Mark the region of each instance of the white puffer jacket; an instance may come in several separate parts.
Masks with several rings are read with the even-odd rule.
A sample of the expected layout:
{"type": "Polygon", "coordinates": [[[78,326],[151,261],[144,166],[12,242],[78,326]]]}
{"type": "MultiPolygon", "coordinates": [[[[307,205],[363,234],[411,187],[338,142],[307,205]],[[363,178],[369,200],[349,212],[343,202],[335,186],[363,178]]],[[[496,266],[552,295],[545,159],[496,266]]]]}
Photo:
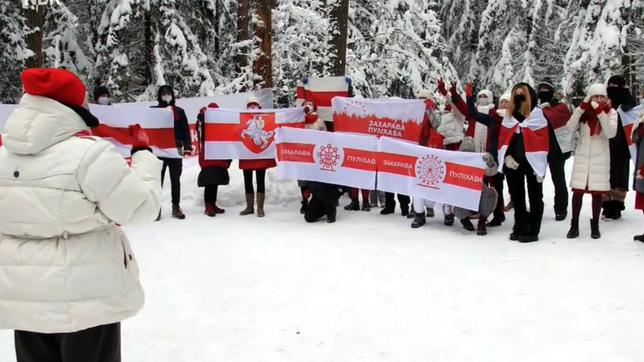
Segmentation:
{"type": "Polygon", "coordinates": [[[25,95],[8,120],[3,135],[4,147],[0,149],[0,328],[24,330],[45,333],[66,333],[120,321],[137,314],[144,302],[143,291],[138,279],[138,267],[126,236],[116,224],[127,224],[140,221],[153,221],[160,209],[160,163],[149,151],[135,152],[130,168],[111,143],[99,139],[75,136],[78,132],[87,130],[85,123],[73,110],[49,98],[25,95]]]}
{"type": "Polygon", "coordinates": [[[462,142],[465,136],[464,123],[465,125],[465,117],[461,113],[454,109],[446,113],[443,113],[440,117],[440,124],[437,130],[439,133],[445,137],[443,142],[445,146],[462,142]]]}
{"type": "Polygon", "coordinates": [[[576,108],[565,127],[572,133],[579,131],[579,141],[574,154],[574,161],[571,182],[572,189],[595,191],[610,191],[610,158],[609,139],[616,135],[618,123],[618,117],[617,112],[613,109],[607,114],[603,112],[597,116],[603,130],[598,135],[590,136],[590,128],[587,123],[581,123],[580,119],[584,112],[581,108],[576,108]]]}

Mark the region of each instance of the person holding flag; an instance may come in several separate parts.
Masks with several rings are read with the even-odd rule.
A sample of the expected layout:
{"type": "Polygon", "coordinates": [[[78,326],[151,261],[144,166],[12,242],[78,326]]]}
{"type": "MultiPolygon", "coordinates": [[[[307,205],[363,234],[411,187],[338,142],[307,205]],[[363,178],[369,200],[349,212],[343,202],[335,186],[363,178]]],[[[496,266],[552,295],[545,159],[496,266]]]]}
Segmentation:
{"type": "Polygon", "coordinates": [[[549,136],[546,119],[542,110],[537,107],[538,98],[535,90],[528,83],[517,83],[512,90],[512,95],[507,116],[502,120],[500,132],[498,158],[504,165],[503,172],[505,173],[511,198],[514,204],[515,213],[513,230],[509,239],[521,242],[534,242],[538,240],[544,208],[542,183],[547,169],[547,155],[549,148],[549,136]],[[526,203],[526,181],[530,208],[529,212],[526,203]]]}

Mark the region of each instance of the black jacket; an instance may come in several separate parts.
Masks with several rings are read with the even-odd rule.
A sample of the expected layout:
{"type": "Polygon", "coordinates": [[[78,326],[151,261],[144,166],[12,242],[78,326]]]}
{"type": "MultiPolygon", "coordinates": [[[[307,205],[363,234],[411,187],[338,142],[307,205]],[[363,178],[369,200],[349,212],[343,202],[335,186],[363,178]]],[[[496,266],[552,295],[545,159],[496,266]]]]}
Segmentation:
{"type": "Polygon", "coordinates": [[[192,150],[192,142],[189,124],[184,109],[175,105],[175,96],[172,87],[164,85],[159,88],[157,98],[158,102],[158,106],[152,106],[152,108],[165,108],[169,106],[173,106],[177,114],[175,117],[174,128],[175,139],[177,147],[182,148],[185,150],[192,150]],[[172,95],[172,100],[168,103],[161,99],[162,90],[169,90],[172,95]]]}
{"type": "MultiPolygon", "coordinates": [[[[500,116],[496,118],[488,113],[483,113],[479,112],[476,106],[474,96],[468,96],[467,101],[468,109],[471,117],[477,122],[487,126],[487,135],[489,147],[488,152],[492,154],[494,159],[498,164],[498,145],[501,122],[502,120],[500,116]]],[[[494,112],[496,112],[496,108],[494,108],[494,112]]]]}

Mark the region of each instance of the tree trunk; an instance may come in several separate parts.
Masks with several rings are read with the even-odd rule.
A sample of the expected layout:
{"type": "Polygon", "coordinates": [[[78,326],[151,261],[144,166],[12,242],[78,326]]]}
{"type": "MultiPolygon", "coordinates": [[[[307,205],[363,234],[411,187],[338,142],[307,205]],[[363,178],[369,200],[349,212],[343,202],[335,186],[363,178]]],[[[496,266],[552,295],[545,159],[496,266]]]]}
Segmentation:
{"type": "Polygon", "coordinates": [[[254,83],[262,88],[273,88],[272,71],[272,18],[271,13],[273,0],[257,0],[255,8],[256,14],[259,20],[255,27],[255,37],[260,40],[260,54],[255,60],[253,67],[255,76],[256,75],[262,79],[256,79],[254,83]]]}
{"type": "Polygon", "coordinates": [[[335,76],[346,76],[346,59],[347,37],[348,18],[349,4],[349,0],[337,0],[330,13],[330,19],[335,31],[333,35],[331,47],[333,52],[336,56],[335,63],[332,71],[335,76]]]}
{"type": "MultiPolygon", "coordinates": [[[[245,41],[249,39],[249,23],[250,19],[249,15],[250,7],[250,0],[239,0],[238,3],[237,34],[237,41],[240,42],[245,41]]],[[[236,66],[238,74],[242,69],[248,65],[248,47],[244,47],[239,49],[236,56],[236,66]]]]}
{"type": "Polygon", "coordinates": [[[25,63],[27,68],[42,68],[44,63],[43,52],[43,37],[42,30],[45,14],[45,7],[41,6],[34,9],[23,9],[23,14],[25,17],[28,30],[26,37],[27,48],[34,52],[34,56],[28,58],[25,63]]]}
{"type": "Polygon", "coordinates": [[[144,73],[146,82],[146,84],[153,84],[153,70],[155,62],[154,57],[153,51],[154,47],[154,42],[152,30],[151,10],[144,10],[144,35],[145,57],[147,66],[144,73]]]}

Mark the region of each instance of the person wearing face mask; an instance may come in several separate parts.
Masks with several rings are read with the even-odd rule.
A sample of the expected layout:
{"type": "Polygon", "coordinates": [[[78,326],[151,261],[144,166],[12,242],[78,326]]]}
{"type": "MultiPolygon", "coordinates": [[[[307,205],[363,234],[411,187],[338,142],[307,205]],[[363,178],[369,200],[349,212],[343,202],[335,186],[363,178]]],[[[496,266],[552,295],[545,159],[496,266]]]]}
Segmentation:
{"type": "Polygon", "coordinates": [[[573,192],[572,203],[572,214],[571,225],[567,238],[577,238],[579,234],[579,218],[584,194],[592,194],[592,203],[591,236],[594,240],[600,237],[599,224],[599,219],[601,208],[602,196],[610,191],[610,162],[609,139],[615,136],[617,129],[617,113],[611,106],[610,101],[607,97],[606,88],[603,84],[595,84],[588,87],[587,95],[565,126],[571,133],[579,131],[579,140],[575,152],[571,182],[573,192]]]}
{"type": "Polygon", "coordinates": [[[548,153],[548,163],[555,192],[554,202],[555,220],[560,221],[564,220],[567,216],[568,200],[568,194],[565,173],[565,162],[570,157],[573,146],[573,133],[565,126],[571,116],[570,109],[564,104],[559,102],[554,96],[554,87],[550,79],[547,78],[538,85],[539,108],[541,108],[548,123],[550,142],[550,149],[548,153]]]}
{"type": "Polygon", "coordinates": [[[502,160],[510,194],[514,205],[514,224],[510,239],[522,242],[531,242],[538,241],[544,207],[542,183],[547,169],[547,153],[549,149],[549,135],[546,120],[541,109],[537,107],[538,97],[536,91],[529,85],[525,83],[519,83],[513,87],[508,113],[502,122],[499,138],[498,160],[502,160]],[[529,213],[526,201],[526,181],[530,209],[529,213]]]}
{"type": "Polygon", "coordinates": [[[109,91],[107,87],[100,85],[95,87],[93,92],[94,100],[95,103],[101,105],[111,105],[111,96],[109,91]]]}
{"type": "MultiPolygon", "coordinates": [[[[505,93],[499,98],[499,108],[481,107],[477,105],[473,95],[473,90],[472,86],[469,82],[466,87],[467,104],[472,121],[486,126],[487,132],[486,151],[492,155],[494,161],[498,163],[498,150],[499,132],[501,128],[501,122],[506,115],[510,100],[510,94],[505,93]]],[[[503,189],[504,177],[502,173],[498,172],[492,176],[488,177],[488,182],[493,186],[497,193],[498,197],[498,201],[495,207],[492,220],[487,223],[487,227],[496,227],[501,226],[505,219],[503,189]]]]}
{"type": "MultiPolygon", "coordinates": [[[[243,216],[256,213],[254,208],[255,202],[255,191],[253,185],[253,171],[256,175],[257,189],[257,217],[264,217],[265,215],[264,207],[265,197],[265,186],[266,170],[276,166],[276,163],[274,159],[260,159],[256,160],[253,159],[249,160],[239,160],[239,168],[243,170],[245,188],[246,208],[239,213],[243,216]]],[[[254,97],[250,97],[247,101],[247,110],[260,110],[261,106],[258,99],[254,97]]]]}
{"type": "Polygon", "coordinates": [[[75,74],[63,69],[30,69],[23,71],[21,77],[25,93],[7,121],[0,150],[0,276],[0,329],[13,329],[17,361],[42,362],[60,361],[121,362],[121,322],[137,314],[144,304],[144,293],[139,280],[139,269],[125,232],[119,225],[152,222],[158,213],[161,200],[160,175],[161,163],[150,151],[148,138],[138,125],[129,126],[132,145],[130,167],[111,142],[92,136],[90,130],[99,126],[99,120],[88,111],[87,91],[83,83],[75,74]]]}
{"type": "MultiPolygon", "coordinates": [[[[621,213],[625,208],[625,200],[630,178],[630,154],[626,137],[622,122],[621,115],[618,119],[617,134],[609,140],[610,148],[610,164],[611,162],[610,177],[611,191],[606,196],[602,204],[603,210],[603,216],[608,220],[615,220],[621,218],[621,213]]],[[[616,75],[608,79],[607,88],[607,96],[611,101],[613,109],[625,112],[629,112],[636,106],[636,102],[629,89],[625,87],[625,81],[623,77],[616,75]]]]}
{"type": "MultiPolygon", "coordinates": [[[[162,85],[158,91],[158,105],[151,108],[166,108],[172,111],[174,118],[174,136],[179,155],[184,157],[192,154],[192,143],[188,121],[185,112],[182,108],[175,105],[175,97],[173,88],[168,85],[162,85]]],[[[185,219],[185,215],[180,207],[181,195],[181,187],[180,180],[183,166],[183,162],[182,158],[171,158],[159,157],[163,162],[163,166],[161,172],[161,182],[164,182],[166,170],[169,169],[171,184],[172,216],[177,219],[185,219]]],[[[158,219],[162,218],[160,212],[158,219]]]]}

